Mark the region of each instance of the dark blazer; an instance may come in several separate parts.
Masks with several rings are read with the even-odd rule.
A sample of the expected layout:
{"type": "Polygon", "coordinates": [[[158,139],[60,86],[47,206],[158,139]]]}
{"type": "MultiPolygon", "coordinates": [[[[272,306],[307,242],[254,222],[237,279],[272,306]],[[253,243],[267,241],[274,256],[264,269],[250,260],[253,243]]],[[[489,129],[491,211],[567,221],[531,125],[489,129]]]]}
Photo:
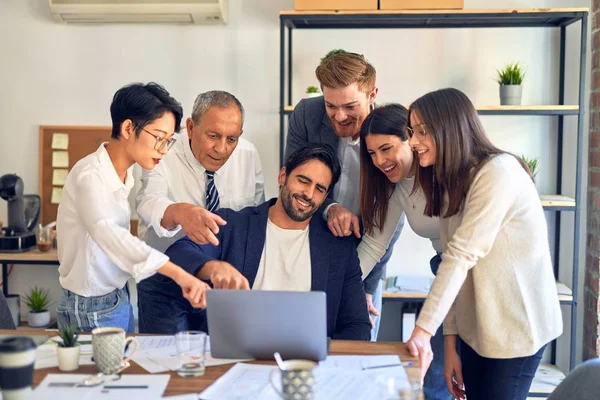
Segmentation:
{"type": "MultiPolygon", "coordinates": [[[[359,263],[354,240],[350,238],[337,238],[331,234],[323,218],[311,218],[309,234],[312,278],[311,291],[324,291],[327,296],[327,331],[329,337],[337,339],[370,340],[370,325],[359,263]]],[[[266,238],[266,229],[269,209],[277,199],[272,199],[256,207],[249,207],[237,212],[227,209],[222,209],[215,212],[228,222],[218,233],[219,246],[207,245],[198,245],[186,237],[179,240],[169,247],[166,252],[172,261],[185,269],[190,273],[196,275],[207,261],[220,260],[228,262],[241,272],[249,280],[250,288],[254,284],[266,238]]]]}

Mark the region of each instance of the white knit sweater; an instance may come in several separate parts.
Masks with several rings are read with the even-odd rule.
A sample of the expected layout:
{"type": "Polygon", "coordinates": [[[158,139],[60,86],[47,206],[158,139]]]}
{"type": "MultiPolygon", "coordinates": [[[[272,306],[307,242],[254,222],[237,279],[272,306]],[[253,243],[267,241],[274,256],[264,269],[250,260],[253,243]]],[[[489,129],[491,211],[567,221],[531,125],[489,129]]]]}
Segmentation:
{"type": "Polygon", "coordinates": [[[467,194],[462,212],[447,219],[441,219],[441,237],[444,250],[439,270],[416,324],[433,334],[444,321],[444,334],[457,334],[481,356],[491,358],[511,358],[529,356],[562,333],[562,317],[551,262],[545,216],[534,184],[516,159],[512,155],[505,154],[493,157],[476,175],[467,194]]]}

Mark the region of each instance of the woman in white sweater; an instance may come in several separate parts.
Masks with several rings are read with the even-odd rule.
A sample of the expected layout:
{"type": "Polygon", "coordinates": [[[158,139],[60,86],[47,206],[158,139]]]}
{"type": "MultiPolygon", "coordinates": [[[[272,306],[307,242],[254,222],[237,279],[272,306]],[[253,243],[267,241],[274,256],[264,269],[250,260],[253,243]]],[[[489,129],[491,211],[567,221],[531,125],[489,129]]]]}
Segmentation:
{"type": "MultiPolygon", "coordinates": [[[[424,216],[424,210],[426,203],[422,190],[413,191],[415,181],[414,176],[418,165],[409,144],[406,130],[408,111],[404,106],[392,103],[375,109],[370,113],[362,124],[360,134],[361,164],[360,212],[365,230],[362,240],[358,247],[358,255],[365,278],[384,255],[397,226],[404,213],[414,232],[420,236],[430,240],[437,254],[430,261],[432,271],[435,275],[440,261],[441,246],[439,218],[424,216]]],[[[431,342],[434,353],[434,359],[424,379],[424,392],[426,400],[450,400],[444,378],[444,341],[443,334],[440,328],[431,342]]]]}
{"type": "Polygon", "coordinates": [[[443,251],[442,262],[408,344],[409,350],[420,357],[423,371],[431,358],[430,337],[443,322],[445,339],[445,374],[448,388],[456,398],[508,400],[526,399],[534,375],[547,344],[562,333],[562,319],[551,262],[545,217],[538,195],[527,167],[514,156],[495,147],[487,137],[474,107],[466,95],[455,89],[443,89],[425,95],[412,103],[409,113],[409,143],[420,159],[416,178],[426,197],[425,215],[440,217],[443,251]],[[460,342],[460,358],[455,350],[456,341],[460,342]]]}

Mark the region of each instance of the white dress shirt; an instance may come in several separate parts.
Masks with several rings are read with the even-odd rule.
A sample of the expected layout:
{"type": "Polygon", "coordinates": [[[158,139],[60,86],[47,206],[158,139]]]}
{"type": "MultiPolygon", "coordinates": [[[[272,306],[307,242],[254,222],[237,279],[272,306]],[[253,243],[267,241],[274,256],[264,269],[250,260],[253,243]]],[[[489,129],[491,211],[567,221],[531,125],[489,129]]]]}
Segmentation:
{"type": "Polygon", "coordinates": [[[130,277],[134,277],[138,282],[152,275],[168,261],[168,257],[148,245],[130,233],[130,212],[128,196],[134,182],[132,167],[128,169],[125,184],[120,180],[103,143],[96,152],[89,155],[77,162],[68,175],[63,190],[57,216],[57,234],[60,283],[63,288],[85,297],[105,295],[118,288],[123,288],[130,277]]]}
{"type": "MultiPolygon", "coordinates": [[[[333,200],[357,216],[359,215],[359,200],[360,178],[360,139],[353,140],[350,136],[345,138],[340,138],[338,146],[337,153],[341,166],[341,172],[339,181],[334,188],[333,195],[333,200]]],[[[325,211],[325,217],[329,207],[325,211]]]]}
{"type": "Polygon", "coordinates": [[[252,289],[257,290],[302,291],[311,291],[311,280],[312,276],[311,267],[309,231],[309,224],[303,229],[283,229],[268,220],[267,224],[265,244],[263,250],[257,273],[252,289]]]}
{"type": "MultiPolygon", "coordinates": [[[[164,251],[178,239],[185,235],[179,226],[169,231],[160,225],[166,210],[170,205],[178,203],[189,203],[204,207],[206,202],[206,170],[198,161],[192,152],[188,138],[182,135],[160,163],[152,171],[142,170],[142,187],[136,196],[136,209],[140,219],[138,234],[144,241],[154,248],[164,251]]],[[[215,185],[219,195],[220,207],[238,210],[250,206],[256,206],[264,202],[264,178],[259,155],[255,146],[247,140],[240,138],[238,144],[228,160],[214,175],[215,185]]]]}

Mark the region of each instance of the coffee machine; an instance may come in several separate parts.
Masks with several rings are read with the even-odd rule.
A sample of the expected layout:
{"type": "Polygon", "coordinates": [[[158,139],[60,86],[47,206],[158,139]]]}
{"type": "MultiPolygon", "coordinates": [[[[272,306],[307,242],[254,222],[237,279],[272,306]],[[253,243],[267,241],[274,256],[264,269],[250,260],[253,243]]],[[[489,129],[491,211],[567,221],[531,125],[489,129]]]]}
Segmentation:
{"type": "Polygon", "coordinates": [[[24,185],[22,179],[15,174],[7,174],[0,177],[0,197],[8,202],[8,222],[7,226],[3,227],[0,236],[0,252],[21,252],[26,251],[36,246],[36,237],[34,231],[39,219],[41,206],[40,197],[36,195],[23,195],[24,185]]]}

